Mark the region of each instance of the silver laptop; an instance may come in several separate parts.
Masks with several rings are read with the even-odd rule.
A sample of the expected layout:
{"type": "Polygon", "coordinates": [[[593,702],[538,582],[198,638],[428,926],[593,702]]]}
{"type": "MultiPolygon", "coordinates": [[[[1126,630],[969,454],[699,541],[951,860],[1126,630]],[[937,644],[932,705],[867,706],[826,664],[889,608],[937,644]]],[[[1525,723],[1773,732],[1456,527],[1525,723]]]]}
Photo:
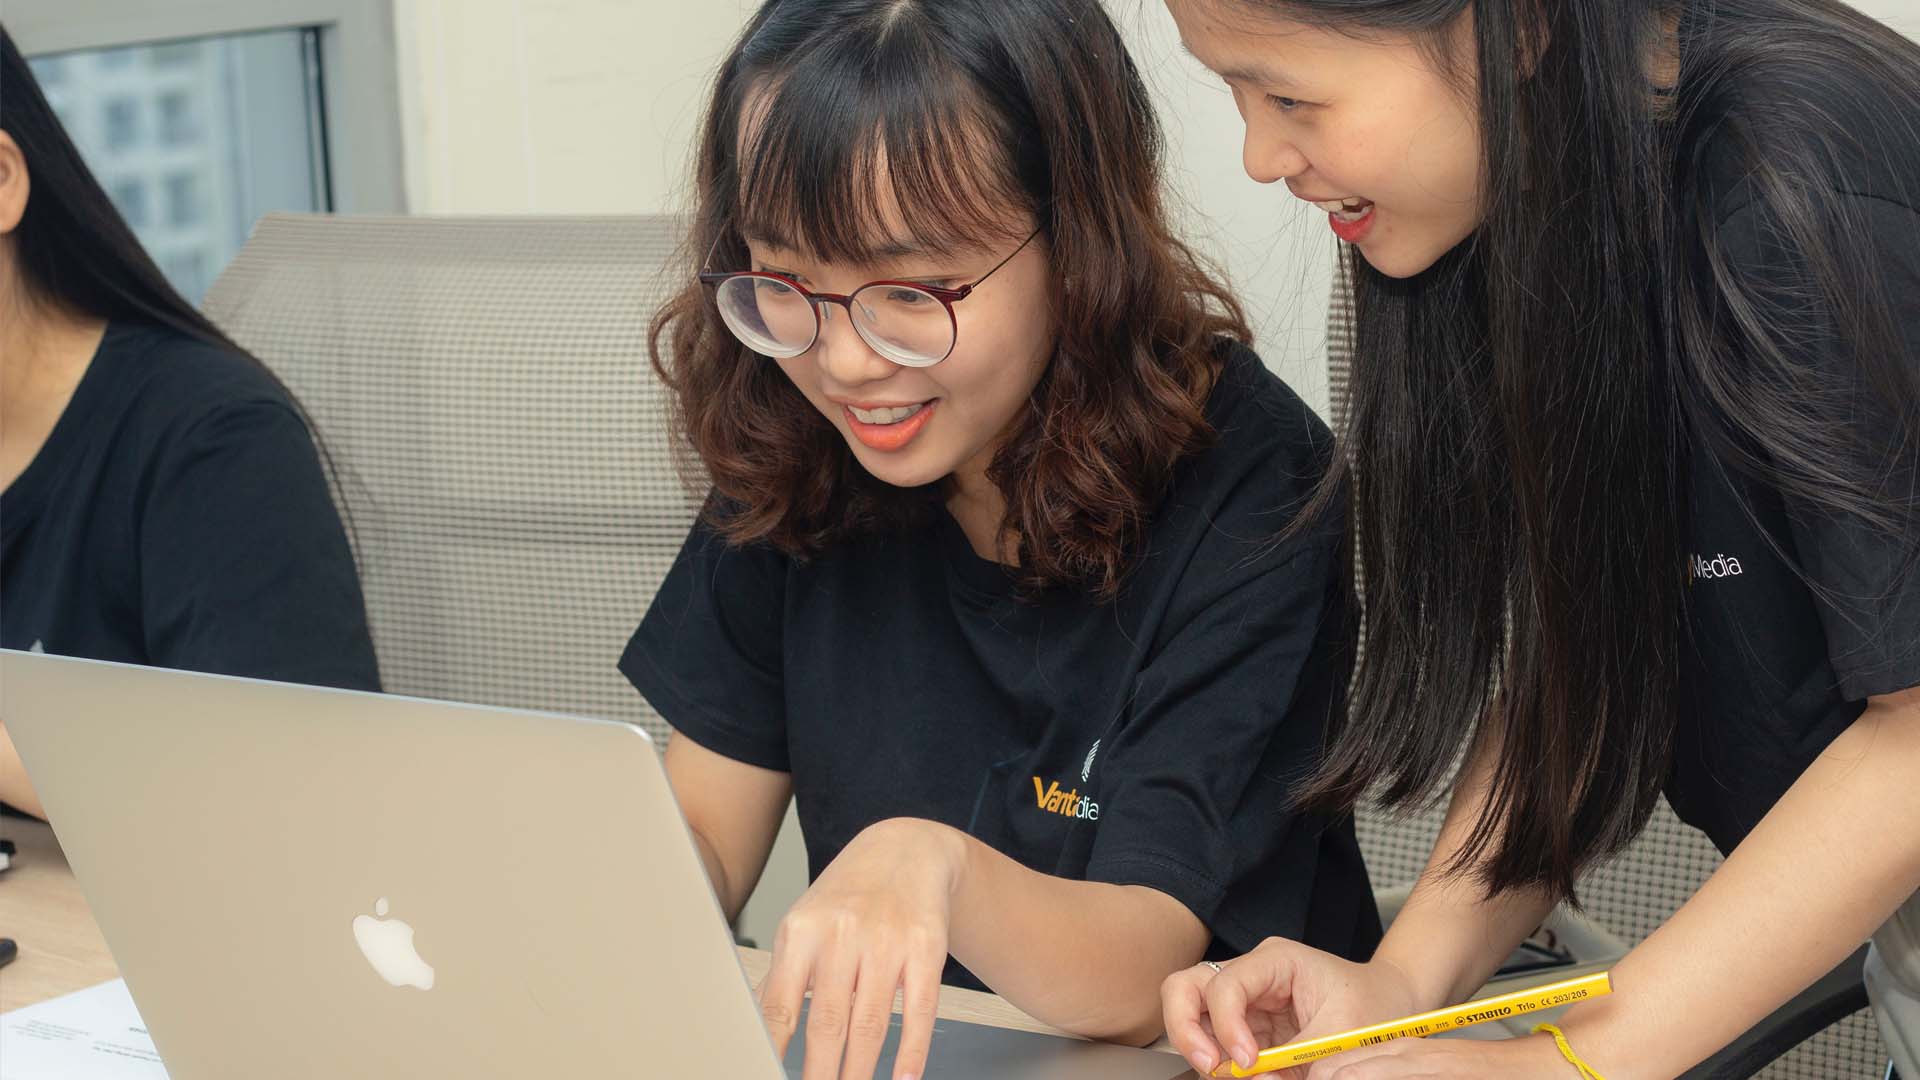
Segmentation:
{"type": "MultiPolygon", "coordinates": [[[[175,1080],[218,1077],[738,1077],[759,1080],[799,1077],[799,1048],[778,1062],[651,740],[627,724],[0,651],[0,711],[157,1047],[175,1080]]],[[[1192,1074],[1173,1056],[941,1021],[928,1071],[933,1080],[1166,1080],[1192,1074]]]]}

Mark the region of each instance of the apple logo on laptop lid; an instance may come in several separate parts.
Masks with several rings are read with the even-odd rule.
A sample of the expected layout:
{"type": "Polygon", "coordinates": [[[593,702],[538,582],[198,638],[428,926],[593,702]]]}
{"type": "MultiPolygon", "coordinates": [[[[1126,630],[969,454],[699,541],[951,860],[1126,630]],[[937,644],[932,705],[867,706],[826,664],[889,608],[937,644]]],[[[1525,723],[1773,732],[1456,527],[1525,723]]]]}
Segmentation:
{"type": "Polygon", "coordinates": [[[403,920],[387,918],[389,910],[388,900],[384,896],[375,903],[375,916],[359,915],[353,920],[353,932],[359,948],[376,972],[393,987],[410,986],[424,991],[433,989],[435,975],[434,968],[420,956],[414,944],[414,928],[403,920]]]}

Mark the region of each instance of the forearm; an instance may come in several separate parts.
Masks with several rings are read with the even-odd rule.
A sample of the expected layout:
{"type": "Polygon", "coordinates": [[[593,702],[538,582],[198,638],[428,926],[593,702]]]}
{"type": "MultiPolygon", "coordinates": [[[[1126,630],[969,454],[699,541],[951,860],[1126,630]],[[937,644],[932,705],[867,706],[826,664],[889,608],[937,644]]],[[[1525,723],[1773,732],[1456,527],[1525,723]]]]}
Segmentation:
{"type": "Polygon", "coordinates": [[[952,954],[1008,1001],[1046,1023],[1089,1037],[1144,1045],[1163,1031],[1159,987],[1167,975],[1202,958],[1209,932],[1187,908],[1164,893],[1144,887],[1069,880],[1036,872],[973,838],[952,830],[951,835],[966,848],[953,900],[949,939],[952,954]]]}
{"type": "Polygon", "coordinates": [[[717,900],[730,924],[737,920],[748,897],[735,895],[738,891],[732,884],[724,864],[707,838],[696,829],[691,830],[701,862],[717,900]]]}
{"type": "Polygon", "coordinates": [[[22,760],[4,725],[0,723],[0,801],[22,812],[44,819],[45,811],[27,776],[22,760]]]}
{"type": "Polygon", "coordinates": [[[667,774],[713,890],[729,921],[737,919],[762,874],[792,793],[789,775],[737,762],[699,745],[694,739],[678,734],[669,742],[664,758],[667,774]]]}
{"type": "Polygon", "coordinates": [[[1486,983],[1519,943],[1543,922],[1558,901],[1543,889],[1516,890],[1489,897],[1473,876],[1448,873],[1483,810],[1487,794],[1485,766],[1471,761],[1461,771],[1447,815],[1427,867],[1375,953],[1375,960],[1395,966],[1412,986],[1423,1007],[1433,1008],[1468,999],[1486,983]]]}
{"type": "Polygon", "coordinates": [[[1563,1026],[1583,1055],[1612,1080],[1676,1076],[1740,1035],[1848,955],[1920,886],[1920,790],[1912,781],[1920,767],[1920,697],[1903,707],[1871,706],[1806,772],[1694,897],[1614,968],[1615,996],[1579,1007],[1563,1026]]]}

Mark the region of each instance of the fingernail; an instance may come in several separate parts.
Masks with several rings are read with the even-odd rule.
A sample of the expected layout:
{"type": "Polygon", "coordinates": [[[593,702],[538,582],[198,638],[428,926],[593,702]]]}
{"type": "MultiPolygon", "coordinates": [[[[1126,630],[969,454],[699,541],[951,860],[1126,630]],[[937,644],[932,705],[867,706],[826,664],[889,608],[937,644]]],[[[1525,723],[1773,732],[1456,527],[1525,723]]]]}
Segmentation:
{"type": "Polygon", "coordinates": [[[1217,1064],[1212,1054],[1204,1050],[1196,1052],[1191,1060],[1196,1072],[1203,1074],[1210,1074],[1217,1064]]]}
{"type": "Polygon", "coordinates": [[[1254,1066],[1257,1056],[1257,1050],[1245,1043],[1235,1050],[1234,1058],[1243,1069],[1250,1069],[1254,1066]]]}

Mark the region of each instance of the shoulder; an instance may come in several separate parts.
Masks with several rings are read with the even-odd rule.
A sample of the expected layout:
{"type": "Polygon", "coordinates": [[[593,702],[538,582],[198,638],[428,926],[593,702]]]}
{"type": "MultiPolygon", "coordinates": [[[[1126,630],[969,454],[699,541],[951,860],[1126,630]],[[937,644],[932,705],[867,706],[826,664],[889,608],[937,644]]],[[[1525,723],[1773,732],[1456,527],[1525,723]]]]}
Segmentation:
{"type": "Polygon", "coordinates": [[[1701,61],[1702,75],[1683,86],[1674,134],[1675,242],[1701,299],[1737,316],[1722,322],[1748,337],[1745,348],[1771,351],[1776,344],[1815,342],[1811,326],[1851,327],[1853,334],[1883,313],[1913,334],[1920,323],[1913,292],[1920,281],[1920,130],[1902,118],[1920,114],[1920,49],[1901,41],[1914,69],[1903,76],[1881,63],[1840,64],[1836,49],[1758,49],[1727,28],[1701,61]]]}
{"type": "Polygon", "coordinates": [[[1196,471],[1215,481],[1259,477],[1267,493],[1303,498],[1316,487],[1332,462],[1333,434],[1312,408],[1247,345],[1223,341],[1224,366],[1207,403],[1206,416],[1214,431],[1214,441],[1191,462],[1196,471]]]}
{"type": "Polygon", "coordinates": [[[1206,594],[1233,587],[1308,555],[1326,564],[1337,546],[1345,515],[1332,506],[1312,528],[1296,533],[1289,530],[1315,497],[1334,457],[1332,433],[1306,402],[1244,345],[1222,343],[1225,363],[1205,410],[1214,432],[1211,444],[1181,462],[1167,497],[1159,505],[1152,525],[1149,563],[1188,582],[1203,581],[1206,594]]]}
{"type": "Polygon", "coordinates": [[[700,566],[712,584],[718,584],[723,577],[765,585],[778,580],[786,574],[793,559],[770,540],[763,537],[744,538],[742,532],[754,533],[750,508],[716,490],[710,490],[693,523],[679,560],[700,566]]]}
{"type": "MultiPolygon", "coordinates": [[[[1701,207],[1704,226],[1723,226],[1731,220],[1751,221],[1755,208],[1777,194],[1804,196],[1815,206],[1912,215],[1920,208],[1920,130],[1904,120],[1920,107],[1920,77],[1892,75],[1829,49],[1783,50],[1744,43],[1737,28],[1716,20],[1695,33],[1693,47],[1707,54],[1681,91],[1675,143],[1677,172],[1684,190],[1701,207]]],[[[1903,41],[1892,47],[1913,50],[1904,63],[1916,67],[1920,50],[1903,41]]]]}
{"type": "Polygon", "coordinates": [[[169,441],[201,435],[224,427],[305,424],[290,394],[264,366],[244,354],[163,327],[118,323],[110,327],[96,362],[109,365],[110,379],[122,386],[126,399],[126,428],[129,434],[155,441],[169,441]]]}

